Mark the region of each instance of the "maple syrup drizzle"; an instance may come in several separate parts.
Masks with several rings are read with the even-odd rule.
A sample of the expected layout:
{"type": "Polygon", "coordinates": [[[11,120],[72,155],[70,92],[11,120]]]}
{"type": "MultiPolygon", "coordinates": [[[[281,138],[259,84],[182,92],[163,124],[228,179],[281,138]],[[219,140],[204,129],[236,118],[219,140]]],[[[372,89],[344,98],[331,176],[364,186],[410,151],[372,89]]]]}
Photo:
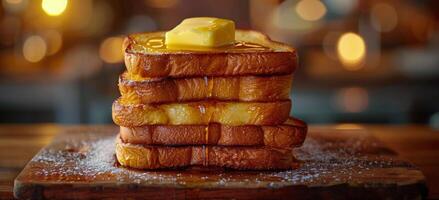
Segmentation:
{"type": "Polygon", "coordinates": [[[205,144],[209,144],[209,126],[208,124],[205,128],[205,144]]]}
{"type": "Polygon", "coordinates": [[[208,86],[208,97],[212,97],[213,90],[214,84],[215,79],[213,77],[208,83],[207,88],[208,86]]]}
{"type": "Polygon", "coordinates": [[[238,51],[250,51],[252,50],[259,51],[270,49],[259,44],[248,42],[238,41],[233,44],[226,46],[211,48],[207,47],[187,46],[167,46],[165,43],[165,39],[163,36],[152,37],[144,41],[136,41],[135,46],[144,50],[151,51],[179,51],[183,50],[198,51],[225,51],[229,50],[238,51]]]}
{"type": "Polygon", "coordinates": [[[208,166],[208,154],[209,150],[207,146],[205,145],[202,146],[203,152],[203,166],[208,166]]]}
{"type": "Polygon", "coordinates": [[[209,149],[210,148],[206,147],[205,156],[206,160],[205,161],[205,166],[208,166],[209,154],[209,149]]]}
{"type": "Polygon", "coordinates": [[[147,135],[149,135],[149,140],[152,141],[153,141],[154,136],[153,136],[155,132],[156,128],[156,126],[152,126],[151,128],[148,128],[148,132],[151,133],[147,135]]]}
{"type": "MultiPolygon", "coordinates": [[[[203,145],[204,153],[204,155],[203,166],[207,166],[208,164],[208,147],[205,146],[207,145],[203,145]]],[[[205,144],[209,144],[209,126],[211,125],[207,125],[205,129],[205,144]]]]}

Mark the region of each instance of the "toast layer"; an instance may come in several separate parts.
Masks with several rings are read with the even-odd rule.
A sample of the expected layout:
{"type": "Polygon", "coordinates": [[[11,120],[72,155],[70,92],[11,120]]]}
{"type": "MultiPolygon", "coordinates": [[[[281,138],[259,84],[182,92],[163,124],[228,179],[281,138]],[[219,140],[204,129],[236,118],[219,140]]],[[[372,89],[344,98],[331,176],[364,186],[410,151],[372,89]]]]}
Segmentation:
{"type": "Polygon", "coordinates": [[[259,32],[252,31],[236,30],[235,37],[238,43],[248,44],[249,48],[231,48],[209,49],[207,51],[158,49],[152,47],[158,44],[150,45],[161,41],[159,39],[164,37],[165,32],[142,33],[134,34],[127,36],[124,41],[123,47],[125,54],[125,64],[129,73],[140,77],[182,77],[205,76],[269,75],[278,74],[289,74],[293,73],[297,66],[297,57],[295,49],[284,44],[273,41],[265,35],[259,32]]]}
{"type": "Polygon", "coordinates": [[[218,123],[226,125],[279,125],[283,123],[288,119],[291,107],[291,100],[271,102],[235,102],[213,101],[206,101],[183,103],[155,104],[132,104],[121,99],[117,99],[113,104],[112,109],[112,114],[113,120],[117,125],[127,127],[133,127],[147,125],[207,125],[211,123],[218,123]]]}
{"type": "Polygon", "coordinates": [[[246,147],[233,147],[211,146],[188,146],[178,147],[156,146],[146,146],[123,143],[118,136],[116,143],[116,155],[118,162],[123,166],[138,169],[152,169],[177,168],[194,166],[217,167],[221,167],[242,170],[250,169],[255,170],[286,169],[297,167],[297,163],[290,150],[283,150],[268,148],[246,147]]]}
{"type": "Polygon", "coordinates": [[[211,99],[216,100],[241,101],[254,101],[263,102],[283,100],[289,99],[292,80],[292,75],[274,76],[250,76],[228,77],[218,77],[188,78],[174,79],[166,78],[135,80],[127,73],[123,73],[119,78],[119,90],[123,98],[129,98],[131,102],[138,103],[153,103],[180,102],[211,99]]]}
{"type": "Polygon", "coordinates": [[[120,136],[122,141],[126,143],[148,145],[164,145],[171,146],[194,145],[210,145],[233,146],[263,146],[277,148],[282,148],[286,149],[301,146],[305,139],[307,131],[307,126],[303,121],[293,118],[289,118],[284,124],[275,126],[255,126],[251,125],[237,126],[231,126],[218,124],[200,125],[153,125],[137,127],[120,127],[120,136]]]}

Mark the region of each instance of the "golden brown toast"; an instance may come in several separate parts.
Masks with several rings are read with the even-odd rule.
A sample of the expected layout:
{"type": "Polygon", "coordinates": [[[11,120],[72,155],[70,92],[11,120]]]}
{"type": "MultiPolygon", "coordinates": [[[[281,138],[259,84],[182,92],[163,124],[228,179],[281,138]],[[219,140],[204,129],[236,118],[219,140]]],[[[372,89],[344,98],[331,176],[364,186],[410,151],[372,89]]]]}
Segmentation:
{"type": "Polygon", "coordinates": [[[289,118],[284,124],[275,126],[256,126],[252,125],[232,126],[218,124],[200,125],[153,125],[137,127],[120,127],[120,136],[122,141],[126,143],[148,145],[164,145],[171,146],[194,145],[211,145],[234,146],[263,146],[277,148],[291,148],[301,146],[305,139],[307,130],[307,126],[303,121],[293,118],[289,118]]]}
{"type": "Polygon", "coordinates": [[[116,156],[119,163],[123,166],[138,169],[152,169],[175,168],[195,166],[216,167],[222,167],[242,170],[246,169],[257,170],[282,169],[289,169],[297,167],[297,162],[292,154],[291,150],[260,147],[234,147],[212,146],[184,146],[180,147],[158,146],[148,146],[125,143],[118,136],[116,143],[116,156]]]}
{"type": "Polygon", "coordinates": [[[128,99],[132,102],[137,103],[152,103],[179,102],[211,99],[216,100],[241,101],[257,101],[262,102],[282,100],[288,100],[290,94],[292,79],[292,75],[272,76],[249,76],[227,77],[182,78],[178,79],[166,78],[159,78],[151,79],[135,80],[126,72],[119,77],[119,90],[124,99],[128,99]]]}
{"type": "Polygon", "coordinates": [[[140,77],[182,77],[205,76],[265,75],[282,74],[289,74],[293,73],[297,66],[297,57],[295,49],[287,45],[273,41],[265,35],[259,32],[243,30],[236,30],[235,34],[236,44],[228,47],[200,50],[180,50],[168,49],[164,44],[164,32],[140,33],[127,36],[124,41],[123,48],[125,55],[125,64],[129,73],[140,77]]]}
{"type": "Polygon", "coordinates": [[[112,112],[113,121],[119,126],[132,127],[147,125],[207,125],[211,123],[218,123],[228,125],[279,125],[285,122],[289,117],[291,105],[291,101],[289,100],[270,102],[238,102],[216,101],[205,101],[182,103],[154,104],[134,104],[121,98],[117,100],[113,103],[112,112]]]}

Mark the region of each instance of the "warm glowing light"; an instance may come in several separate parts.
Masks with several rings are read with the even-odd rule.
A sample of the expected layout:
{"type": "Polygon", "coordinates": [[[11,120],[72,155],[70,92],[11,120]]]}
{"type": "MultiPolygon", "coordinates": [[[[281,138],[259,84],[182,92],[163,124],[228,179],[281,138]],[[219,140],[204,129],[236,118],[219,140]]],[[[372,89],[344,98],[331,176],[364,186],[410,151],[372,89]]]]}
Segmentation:
{"type": "Polygon", "coordinates": [[[361,65],[366,53],[366,46],[364,41],[362,37],[357,34],[353,33],[344,33],[339,39],[337,43],[337,53],[339,58],[344,65],[345,65],[346,69],[354,71],[355,70],[361,69],[362,65],[361,65]]]}
{"type": "Polygon", "coordinates": [[[63,20],[64,33],[65,32],[73,31],[83,37],[87,38],[91,38],[102,35],[105,33],[109,32],[116,18],[115,11],[118,8],[113,7],[110,1],[81,0],[77,4],[76,1],[68,1],[72,4],[68,6],[68,12],[63,20]]]}
{"type": "Polygon", "coordinates": [[[368,92],[364,88],[356,87],[351,87],[347,88],[344,88],[337,91],[335,98],[335,102],[338,108],[343,111],[346,112],[355,113],[364,111],[368,106],[369,104],[369,97],[368,92]]]}
{"type": "Polygon", "coordinates": [[[356,124],[346,123],[344,124],[340,124],[335,126],[336,129],[339,130],[359,130],[363,129],[363,126],[356,124]]]}
{"type": "MultiPolygon", "coordinates": [[[[2,0],[3,11],[4,10],[5,10],[9,12],[16,13],[22,11],[27,7],[28,1],[20,0],[2,0]]],[[[7,16],[6,14],[5,16],[7,16]]]]}
{"type": "Polygon", "coordinates": [[[333,60],[337,61],[338,60],[338,56],[336,50],[336,45],[338,40],[340,36],[340,33],[338,32],[328,32],[324,37],[322,42],[322,46],[325,54],[330,58],[333,60]]]}
{"type": "Polygon", "coordinates": [[[42,7],[45,12],[49,15],[52,16],[57,16],[63,13],[65,10],[67,6],[68,2],[67,0],[42,0],[42,7]]]}
{"type": "Polygon", "coordinates": [[[43,38],[39,36],[29,36],[25,41],[23,47],[23,55],[26,60],[30,62],[38,62],[43,59],[46,54],[47,48],[47,46],[43,38]]]}
{"type": "Polygon", "coordinates": [[[103,61],[99,57],[99,50],[96,46],[88,44],[83,45],[79,44],[71,48],[66,49],[65,53],[63,54],[63,58],[61,66],[63,75],[68,79],[76,79],[79,77],[89,77],[99,72],[103,65],[103,61]]]}
{"type": "Polygon", "coordinates": [[[100,47],[99,52],[101,59],[108,63],[115,63],[122,62],[124,57],[124,55],[122,49],[123,39],[120,37],[111,37],[106,39],[101,43],[100,47]]]}
{"type": "Polygon", "coordinates": [[[272,15],[267,17],[276,28],[283,30],[295,31],[298,35],[306,33],[311,31],[319,27],[319,23],[315,23],[311,21],[304,20],[295,10],[297,5],[297,1],[284,1],[278,5],[272,12],[268,12],[272,15]]]}
{"type": "Polygon", "coordinates": [[[371,11],[371,22],[373,27],[377,30],[381,32],[388,32],[392,30],[396,27],[398,20],[398,16],[396,10],[393,6],[386,3],[378,3],[373,6],[373,7],[371,11]]]}
{"type": "Polygon", "coordinates": [[[52,55],[56,53],[61,49],[62,45],[62,36],[58,31],[54,30],[47,30],[43,35],[48,45],[47,51],[47,55],[52,55]]]}
{"type": "Polygon", "coordinates": [[[315,21],[320,19],[325,15],[327,10],[326,9],[325,5],[321,2],[317,0],[302,0],[296,4],[296,11],[299,16],[305,20],[310,21],[315,21]]]}
{"type": "Polygon", "coordinates": [[[358,6],[359,0],[325,0],[325,4],[327,5],[328,9],[335,13],[339,15],[346,15],[352,12],[358,6]]]}
{"type": "Polygon", "coordinates": [[[6,0],[7,3],[12,4],[18,4],[22,3],[23,0],[6,0]]]}

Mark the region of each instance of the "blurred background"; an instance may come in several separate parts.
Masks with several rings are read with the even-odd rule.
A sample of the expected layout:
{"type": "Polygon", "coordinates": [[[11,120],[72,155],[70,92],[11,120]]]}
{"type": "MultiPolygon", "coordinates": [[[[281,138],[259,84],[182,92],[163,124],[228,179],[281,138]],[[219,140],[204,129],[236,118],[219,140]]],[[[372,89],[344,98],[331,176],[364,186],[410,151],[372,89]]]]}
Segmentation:
{"type": "Polygon", "coordinates": [[[130,33],[171,29],[184,18],[198,16],[209,16],[233,19],[239,28],[259,30],[278,40],[292,45],[299,50],[300,66],[293,83],[293,115],[312,123],[387,123],[391,124],[420,123],[439,129],[439,0],[388,0],[384,1],[368,0],[220,0],[146,0],[142,1],[122,0],[1,0],[0,11],[0,123],[37,123],[44,122],[67,123],[111,123],[111,103],[118,96],[117,77],[124,69],[121,45],[123,36],[130,33]]]}

